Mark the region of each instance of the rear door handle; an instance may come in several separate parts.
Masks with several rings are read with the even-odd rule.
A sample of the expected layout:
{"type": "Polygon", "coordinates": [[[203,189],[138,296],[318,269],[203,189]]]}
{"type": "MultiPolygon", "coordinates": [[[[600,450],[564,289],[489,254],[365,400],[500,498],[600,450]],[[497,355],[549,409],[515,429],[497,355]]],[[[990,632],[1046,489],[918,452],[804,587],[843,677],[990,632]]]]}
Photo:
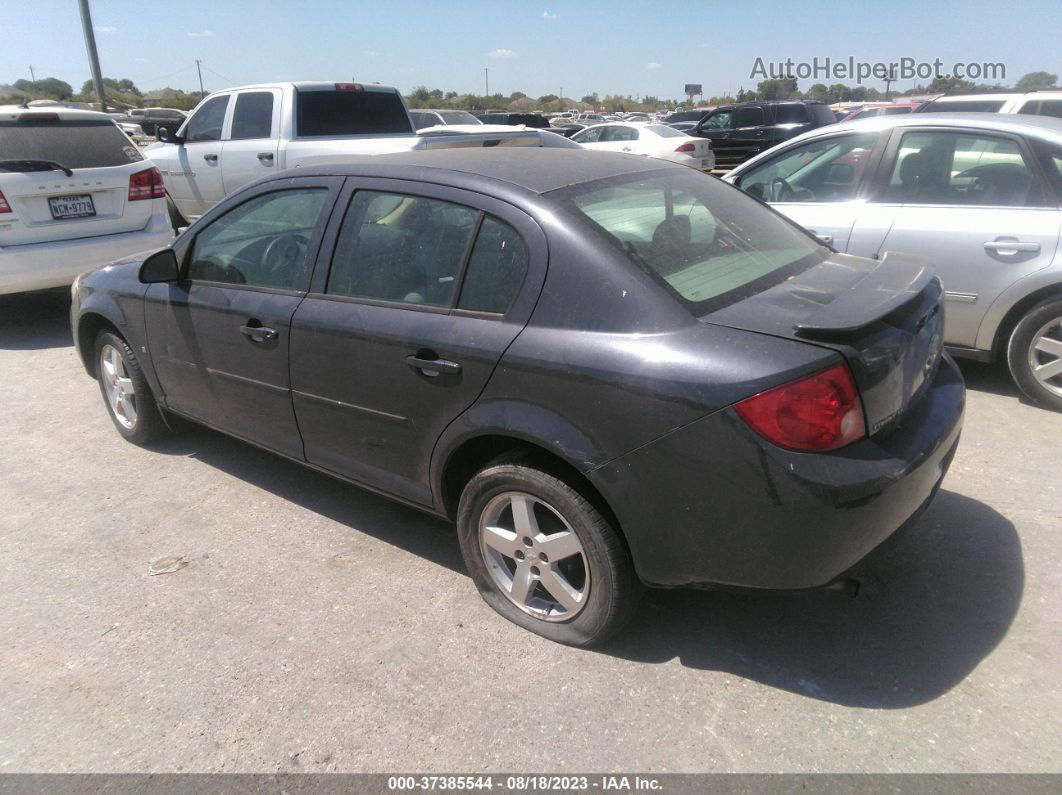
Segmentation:
{"type": "Polygon", "coordinates": [[[260,325],[242,325],[240,328],[241,333],[248,337],[254,342],[259,343],[275,339],[278,333],[275,329],[264,327],[260,325]]]}
{"type": "Polygon", "coordinates": [[[983,244],[985,249],[989,251],[993,251],[1001,255],[1010,256],[1022,252],[1039,252],[1041,248],[1040,244],[1036,242],[1023,242],[1014,238],[1010,239],[1003,238],[992,241],[987,241],[983,244]]]}
{"type": "Polygon", "coordinates": [[[462,368],[460,363],[448,360],[424,358],[413,355],[406,357],[407,364],[412,368],[421,372],[426,376],[433,377],[444,374],[452,375],[460,373],[462,368]]]}
{"type": "Polygon", "coordinates": [[[203,157],[205,161],[212,162],[216,162],[218,159],[218,154],[204,154],[203,157]]]}
{"type": "Polygon", "coordinates": [[[257,159],[265,161],[274,161],[274,154],[271,152],[261,152],[257,154],[257,159]]]}
{"type": "Polygon", "coordinates": [[[813,230],[807,230],[814,236],[822,242],[826,244],[831,244],[833,241],[833,236],[828,234],[820,234],[813,230]]]}

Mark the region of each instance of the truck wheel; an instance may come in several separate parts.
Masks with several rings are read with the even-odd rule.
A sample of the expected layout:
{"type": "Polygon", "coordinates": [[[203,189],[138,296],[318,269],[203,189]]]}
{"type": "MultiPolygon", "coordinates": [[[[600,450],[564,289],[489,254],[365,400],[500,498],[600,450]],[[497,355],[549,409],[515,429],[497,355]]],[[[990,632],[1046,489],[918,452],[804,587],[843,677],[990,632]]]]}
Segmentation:
{"type": "Polygon", "coordinates": [[[476,474],[465,487],[459,505],[457,525],[462,555],[482,598],[496,611],[517,625],[557,642],[585,648],[600,643],[623,626],[634,612],[642,589],[622,540],[604,517],[572,486],[520,459],[498,459],[476,474]]]}
{"type": "Polygon", "coordinates": [[[1010,337],[1007,354],[1008,364],[1013,379],[1024,394],[1035,403],[1049,409],[1062,412],[1062,298],[1056,296],[1031,309],[1016,325],[1010,337]]]}

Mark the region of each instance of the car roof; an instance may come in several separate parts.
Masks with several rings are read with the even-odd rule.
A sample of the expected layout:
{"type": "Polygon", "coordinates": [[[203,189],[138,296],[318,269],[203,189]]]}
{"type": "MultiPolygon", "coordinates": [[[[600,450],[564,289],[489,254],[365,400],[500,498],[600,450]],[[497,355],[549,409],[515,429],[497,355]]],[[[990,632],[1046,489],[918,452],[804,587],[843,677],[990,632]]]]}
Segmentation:
{"type": "Polygon", "coordinates": [[[995,100],[1004,101],[1021,95],[1022,92],[1016,92],[1000,93],[995,93],[974,94],[962,95],[945,95],[929,101],[930,104],[942,103],[973,102],[988,100],[995,100]]]}
{"type": "Polygon", "coordinates": [[[324,165],[285,172],[285,177],[317,175],[365,176],[424,181],[436,181],[461,187],[478,178],[504,183],[534,194],[543,194],[560,188],[624,174],[686,168],[680,165],[636,155],[563,148],[537,147],[470,147],[432,150],[422,150],[357,158],[332,165],[324,165]]]}
{"type": "Polygon", "coordinates": [[[41,106],[25,107],[14,105],[0,106],[0,120],[16,120],[24,114],[40,114],[45,113],[57,115],[61,120],[87,120],[92,119],[113,121],[113,117],[106,113],[96,111],[62,107],[63,106],[41,106]]]}

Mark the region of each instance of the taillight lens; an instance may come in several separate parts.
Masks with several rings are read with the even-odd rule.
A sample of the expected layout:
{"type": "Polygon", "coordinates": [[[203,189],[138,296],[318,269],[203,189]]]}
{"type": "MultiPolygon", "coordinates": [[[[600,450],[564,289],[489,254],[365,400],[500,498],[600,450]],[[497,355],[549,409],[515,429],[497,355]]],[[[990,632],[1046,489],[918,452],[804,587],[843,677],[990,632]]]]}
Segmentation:
{"type": "Polygon", "coordinates": [[[12,209],[1,191],[0,192],[0,214],[7,213],[11,213],[12,209]]]}
{"type": "Polygon", "coordinates": [[[817,452],[837,449],[864,437],[866,429],[860,397],[848,367],[843,362],[827,369],[798,380],[766,391],[735,404],[735,409],[749,426],[768,441],[791,450],[817,452]]]}
{"type": "Polygon", "coordinates": [[[690,153],[694,152],[696,148],[694,143],[690,142],[691,143],[685,143],[679,146],[675,150],[675,152],[682,153],[690,153]]]}
{"type": "Polygon", "coordinates": [[[157,168],[153,167],[133,174],[129,178],[128,200],[132,201],[165,198],[165,191],[161,174],[157,168]]]}

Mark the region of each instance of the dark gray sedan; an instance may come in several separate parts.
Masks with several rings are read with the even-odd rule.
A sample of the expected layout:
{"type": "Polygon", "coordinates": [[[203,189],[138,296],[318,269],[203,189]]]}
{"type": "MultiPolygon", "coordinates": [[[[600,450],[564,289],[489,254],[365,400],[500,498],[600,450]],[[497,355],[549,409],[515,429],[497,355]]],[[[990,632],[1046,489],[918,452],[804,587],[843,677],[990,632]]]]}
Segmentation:
{"type": "Polygon", "coordinates": [[[918,259],[890,255],[880,262],[838,254],[738,189],[687,168],[635,156],[566,150],[508,148],[408,153],[277,175],[229,196],[161,252],[84,274],[75,285],[72,322],[81,359],[100,385],[109,415],[124,438],[143,445],[170,431],[172,415],[188,418],[456,522],[464,561],[488,604],[515,623],[559,642],[589,646],[618,628],[633,610],[642,585],[674,587],[712,584],[796,590],[832,583],[928,503],[947,470],[959,437],[965,400],[961,376],[942,348],[941,286],[918,259]]]}

